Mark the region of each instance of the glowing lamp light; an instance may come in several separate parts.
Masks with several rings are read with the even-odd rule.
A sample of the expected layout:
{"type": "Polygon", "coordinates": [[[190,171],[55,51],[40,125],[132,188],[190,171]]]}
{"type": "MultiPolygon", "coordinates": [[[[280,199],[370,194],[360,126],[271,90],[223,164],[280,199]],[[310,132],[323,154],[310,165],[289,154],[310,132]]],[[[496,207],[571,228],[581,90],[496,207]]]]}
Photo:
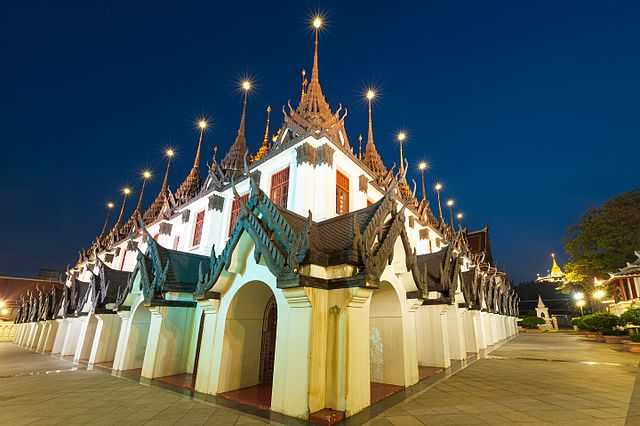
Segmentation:
{"type": "Polygon", "coordinates": [[[436,183],[435,187],[434,187],[436,191],[441,191],[443,189],[443,185],[440,183],[436,183]]]}
{"type": "Polygon", "coordinates": [[[149,179],[151,176],[151,172],[148,170],[144,170],[142,174],[143,178],[145,179],[149,179]]]}
{"type": "Polygon", "coordinates": [[[175,151],[172,149],[170,148],[165,151],[166,156],[171,158],[172,157],[175,155],[175,151]]]}
{"type": "Polygon", "coordinates": [[[405,132],[404,131],[400,131],[397,135],[397,139],[399,142],[403,142],[405,141],[407,136],[405,132]]]}
{"type": "Polygon", "coordinates": [[[109,202],[106,204],[107,208],[112,209],[114,208],[114,204],[113,202],[109,202]]]}
{"type": "Polygon", "coordinates": [[[9,314],[9,310],[5,308],[1,310],[0,313],[1,315],[5,316],[9,314]]]}
{"type": "Polygon", "coordinates": [[[572,295],[573,299],[577,301],[584,300],[584,293],[582,292],[577,292],[572,295]]]}
{"type": "Polygon", "coordinates": [[[418,164],[418,169],[421,171],[423,171],[427,169],[428,167],[428,163],[424,161],[423,161],[418,164]]]}
{"type": "Polygon", "coordinates": [[[463,219],[464,215],[462,212],[459,212],[456,216],[456,217],[459,221],[463,219]]]}
{"type": "Polygon", "coordinates": [[[198,127],[203,130],[206,129],[208,124],[206,120],[202,119],[198,121],[198,127]]]}
{"type": "Polygon", "coordinates": [[[243,91],[247,92],[251,89],[252,85],[250,81],[248,80],[244,80],[243,82],[242,80],[241,87],[243,91]]]}
{"type": "Polygon", "coordinates": [[[575,304],[576,304],[577,307],[582,308],[586,305],[586,301],[584,300],[577,300],[575,304]]]}
{"type": "Polygon", "coordinates": [[[128,195],[131,193],[131,189],[127,187],[126,187],[124,188],[123,189],[123,194],[128,195]]]}
{"type": "Polygon", "coordinates": [[[446,204],[448,207],[452,207],[455,203],[456,202],[452,199],[448,199],[450,200],[447,200],[446,204]]]}
{"type": "Polygon", "coordinates": [[[323,21],[321,16],[315,16],[312,21],[312,23],[313,27],[317,30],[321,28],[323,24],[323,21]]]}
{"type": "Polygon", "coordinates": [[[366,93],[366,99],[370,101],[374,99],[376,94],[374,90],[370,89],[368,89],[366,93]]]}
{"type": "Polygon", "coordinates": [[[599,300],[603,299],[606,295],[606,291],[602,289],[598,289],[593,292],[593,297],[595,300],[599,300]]]}
{"type": "Polygon", "coordinates": [[[6,302],[4,300],[0,300],[0,309],[5,308],[6,306],[6,302]]]}

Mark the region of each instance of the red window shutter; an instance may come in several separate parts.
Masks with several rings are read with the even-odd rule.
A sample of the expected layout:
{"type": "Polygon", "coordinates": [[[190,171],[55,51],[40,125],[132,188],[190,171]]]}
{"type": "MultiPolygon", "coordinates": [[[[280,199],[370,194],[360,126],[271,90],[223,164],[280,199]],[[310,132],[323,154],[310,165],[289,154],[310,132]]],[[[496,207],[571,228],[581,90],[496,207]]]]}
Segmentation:
{"type": "Polygon", "coordinates": [[[200,244],[202,234],[204,219],[205,211],[203,210],[199,212],[198,213],[196,217],[195,225],[192,242],[192,246],[195,246],[200,244]]]}
{"type": "Polygon", "coordinates": [[[231,218],[230,223],[229,230],[228,234],[230,235],[233,230],[238,219],[241,207],[247,202],[249,194],[245,194],[233,200],[231,214],[231,218]]]}
{"type": "Polygon", "coordinates": [[[289,177],[289,167],[274,174],[271,179],[271,188],[270,199],[277,205],[286,208],[287,206],[288,193],[289,177]]]}
{"type": "Polygon", "coordinates": [[[336,213],[339,215],[345,214],[349,212],[349,181],[348,177],[336,170],[336,213]]]}

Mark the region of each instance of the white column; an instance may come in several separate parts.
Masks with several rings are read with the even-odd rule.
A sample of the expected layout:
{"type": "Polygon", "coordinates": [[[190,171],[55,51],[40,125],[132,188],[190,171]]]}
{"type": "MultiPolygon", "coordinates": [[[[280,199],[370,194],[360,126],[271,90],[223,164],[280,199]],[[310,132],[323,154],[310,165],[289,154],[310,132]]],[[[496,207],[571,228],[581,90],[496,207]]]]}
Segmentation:
{"type": "Polygon", "coordinates": [[[419,378],[418,360],[417,347],[416,322],[416,313],[418,308],[422,305],[422,301],[417,299],[409,299],[406,301],[407,305],[407,311],[403,318],[404,338],[404,355],[405,377],[405,386],[410,386],[419,382],[419,378]]]}
{"type": "Polygon", "coordinates": [[[74,357],[74,361],[77,362],[81,360],[89,360],[90,355],[97,324],[97,320],[94,314],[90,313],[87,315],[79,318],[80,325],[79,328],[78,341],[74,357]]]}
{"type": "Polygon", "coordinates": [[[311,355],[310,350],[312,309],[311,304],[303,287],[282,290],[288,304],[287,323],[287,330],[284,336],[277,337],[274,371],[274,378],[272,390],[271,410],[293,417],[307,419],[309,415],[309,368],[311,355]]]}
{"type": "Polygon", "coordinates": [[[481,347],[479,332],[478,322],[474,313],[479,313],[476,311],[465,309],[463,314],[464,318],[464,327],[465,341],[466,351],[476,353],[478,353],[481,347]]]}
{"type": "Polygon", "coordinates": [[[47,322],[48,324],[47,331],[43,345],[41,351],[45,353],[52,352],[53,348],[58,332],[59,320],[48,320],[47,322]]]}
{"type": "Polygon", "coordinates": [[[195,385],[196,392],[215,394],[215,390],[210,389],[210,379],[213,368],[213,346],[215,341],[215,337],[220,300],[212,299],[197,302],[204,313],[204,322],[199,356],[198,367],[195,385]]]}
{"type": "Polygon", "coordinates": [[[416,313],[416,326],[417,342],[418,364],[422,366],[430,366],[446,368],[450,367],[450,355],[449,340],[447,322],[447,309],[446,305],[424,305],[419,307],[416,313]]]}
{"type": "Polygon", "coordinates": [[[451,359],[458,360],[463,360],[467,358],[466,353],[465,337],[464,333],[463,312],[457,305],[453,304],[454,305],[447,305],[447,328],[451,359]]]}
{"type": "Polygon", "coordinates": [[[42,328],[35,349],[38,352],[43,352],[44,347],[47,336],[50,326],[50,322],[48,321],[43,321],[42,324],[42,328]]]}
{"type": "Polygon", "coordinates": [[[493,335],[493,328],[491,322],[490,316],[491,314],[487,312],[480,312],[480,319],[482,323],[482,327],[484,332],[484,339],[487,347],[494,344],[493,335]]]}
{"type": "Polygon", "coordinates": [[[114,361],[121,324],[120,317],[114,313],[110,314],[106,313],[96,315],[97,324],[89,358],[89,364],[101,363],[114,361]]]}
{"type": "Polygon", "coordinates": [[[124,365],[124,360],[127,348],[127,344],[130,332],[130,311],[118,311],[117,314],[120,318],[120,331],[118,334],[118,339],[115,352],[113,366],[113,370],[119,371],[123,369],[124,365]]]}
{"type": "Polygon", "coordinates": [[[369,327],[370,305],[372,290],[361,288],[351,288],[349,300],[340,316],[338,333],[342,335],[344,343],[343,349],[339,350],[339,357],[344,364],[345,381],[344,385],[338,384],[339,393],[341,388],[344,394],[346,416],[350,416],[370,405],[370,360],[369,327]]]}
{"type": "Polygon", "coordinates": [[[76,350],[81,326],[80,318],[72,318],[68,319],[69,323],[62,349],[61,356],[74,355],[76,350]]]}
{"type": "Polygon", "coordinates": [[[64,342],[66,335],[68,329],[69,323],[67,319],[55,319],[56,323],[58,324],[58,327],[51,353],[56,354],[61,353],[64,342]]]}

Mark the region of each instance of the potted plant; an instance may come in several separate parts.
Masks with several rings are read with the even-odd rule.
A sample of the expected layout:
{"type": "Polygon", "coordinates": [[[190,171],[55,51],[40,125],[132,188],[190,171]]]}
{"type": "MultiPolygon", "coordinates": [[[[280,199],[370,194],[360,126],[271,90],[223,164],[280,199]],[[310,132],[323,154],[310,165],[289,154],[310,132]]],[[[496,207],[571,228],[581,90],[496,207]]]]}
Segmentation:
{"type": "Polygon", "coordinates": [[[622,344],[624,340],[628,339],[628,335],[625,330],[617,329],[610,330],[603,330],[603,336],[605,343],[612,344],[622,344]]]}
{"type": "Polygon", "coordinates": [[[624,345],[624,349],[629,352],[636,353],[640,353],[640,334],[636,334],[636,335],[631,336],[630,340],[623,341],[624,345]]]}

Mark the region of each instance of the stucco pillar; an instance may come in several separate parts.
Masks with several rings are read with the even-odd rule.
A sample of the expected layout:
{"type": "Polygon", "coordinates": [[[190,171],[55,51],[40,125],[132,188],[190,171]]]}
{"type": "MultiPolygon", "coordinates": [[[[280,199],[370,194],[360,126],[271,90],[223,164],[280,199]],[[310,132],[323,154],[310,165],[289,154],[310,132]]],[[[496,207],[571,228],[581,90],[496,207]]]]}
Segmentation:
{"type": "Polygon", "coordinates": [[[47,331],[41,351],[45,353],[52,352],[55,341],[57,335],[59,324],[59,320],[47,320],[48,327],[47,325],[47,331]]]}
{"type": "Polygon", "coordinates": [[[480,342],[478,326],[476,318],[473,314],[478,312],[468,309],[464,309],[463,317],[465,340],[466,351],[469,352],[478,353],[481,347],[480,342]]]}
{"type": "Polygon", "coordinates": [[[296,287],[282,290],[288,304],[287,323],[287,329],[284,339],[278,338],[276,346],[276,364],[274,368],[274,378],[272,391],[271,410],[290,416],[305,419],[309,417],[309,392],[310,360],[313,355],[310,351],[312,307],[304,287],[296,287]],[[284,347],[277,346],[284,343],[284,347]]]}
{"type": "Polygon", "coordinates": [[[450,367],[451,363],[450,349],[447,322],[447,305],[424,305],[418,308],[416,315],[416,326],[417,342],[418,364],[422,366],[430,366],[446,368],[450,367]]]}
{"type": "Polygon", "coordinates": [[[94,314],[90,313],[85,316],[79,318],[80,328],[76,350],[74,356],[74,361],[77,362],[81,360],[88,360],[90,356],[97,324],[97,320],[94,314]]]}
{"type": "Polygon", "coordinates": [[[99,314],[95,316],[97,321],[94,338],[89,357],[89,364],[101,363],[114,361],[120,329],[121,319],[116,313],[106,314],[99,314]]]}
{"type": "Polygon", "coordinates": [[[35,322],[32,334],[28,343],[28,349],[34,351],[36,350],[40,335],[41,332],[43,327],[43,323],[41,322],[35,322]]]}
{"type": "Polygon", "coordinates": [[[407,299],[407,311],[403,321],[404,335],[404,355],[405,377],[405,387],[418,383],[419,379],[418,359],[417,348],[416,321],[416,313],[419,307],[422,306],[422,300],[416,299],[407,299]]]}
{"type": "Polygon", "coordinates": [[[155,306],[150,308],[151,318],[147,343],[141,375],[150,379],[186,373],[193,326],[194,308],[188,307],[155,306]]]}
{"type": "Polygon", "coordinates": [[[491,314],[487,312],[481,312],[480,316],[484,333],[486,346],[490,346],[494,344],[493,329],[490,316],[491,314]]]}
{"type": "Polygon", "coordinates": [[[68,327],[68,321],[65,319],[55,319],[56,323],[58,324],[57,331],[52,349],[52,354],[57,354],[61,352],[64,341],[68,327]]]}
{"type": "Polygon", "coordinates": [[[120,331],[118,335],[118,339],[115,352],[113,366],[113,370],[121,370],[123,369],[127,343],[130,332],[130,311],[118,311],[117,314],[120,319],[120,331]]]}
{"type": "Polygon", "coordinates": [[[466,351],[464,328],[464,311],[454,304],[452,305],[447,305],[447,328],[451,359],[458,360],[463,360],[467,358],[466,351]]]}
{"type": "Polygon", "coordinates": [[[48,332],[50,325],[49,321],[42,321],[42,328],[35,349],[38,352],[43,352],[44,345],[48,332]]]}
{"type": "Polygon", "coordinates": [[[80,331],[81,325],[80,318],[68,318],[67,320],[69,324],[67,330],[61,352],[62,356],[74,355],[77,347],[80,331]]]}
{"type": "Polygon", "coordinates": [[[220,300],[214,299],[207,299],[209,300],[198,301],[198,305],[204,314],[204,322],[199,357],[197,374],[195,384],[195,391],[203,393],[210,393],[215,394],[215,390],[210,389],[210,379],[213,367],[213,346],[214,346],[220,300]]]}
{"type": "Polygon", "coordinates": [[[361,288],[351,288],[348,301],[344,308],[344,312],[339,323],[339,332],[344,338],[344,351],[340,351],[344,361],[345,375],[344,391],[345,397],[345,407],[346,415],[350,416],[370,405],[370,360],[369,327],[370,305],[372,290],[361,288]]]}

